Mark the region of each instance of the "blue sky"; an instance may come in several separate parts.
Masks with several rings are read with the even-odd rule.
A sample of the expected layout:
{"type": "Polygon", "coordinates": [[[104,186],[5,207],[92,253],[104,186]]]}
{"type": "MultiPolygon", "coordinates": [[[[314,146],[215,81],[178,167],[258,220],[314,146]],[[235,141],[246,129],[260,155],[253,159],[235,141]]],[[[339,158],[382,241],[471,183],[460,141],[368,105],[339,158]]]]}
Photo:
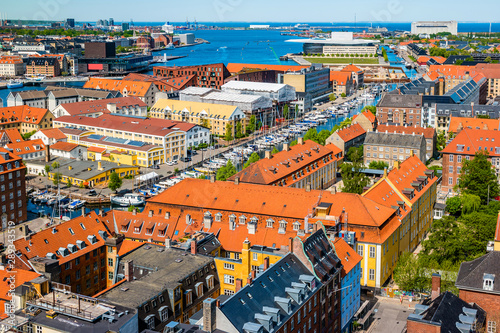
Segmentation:
{"type": "Polygon", "coordinates": [[[485,0],[470,2],[451,0],[421,0],[417,1],[399,0],[357,0],[351,1],[325,0],[177,0],[71,0],[0,0],[2,4],[0,8],[0,18],[13,18],[29,19],[61,20],[71,16],[78,21],[95,21],[100,18],[112,17],[117,21],[167,21],[177,22],[196,19],[198,21],[308,22],[353,22],[355,14],[358,21],[374,22],[379,21],[395,22],[421,20],[444,20],[497,22],[500,5],[499,0],[485,0]]]}

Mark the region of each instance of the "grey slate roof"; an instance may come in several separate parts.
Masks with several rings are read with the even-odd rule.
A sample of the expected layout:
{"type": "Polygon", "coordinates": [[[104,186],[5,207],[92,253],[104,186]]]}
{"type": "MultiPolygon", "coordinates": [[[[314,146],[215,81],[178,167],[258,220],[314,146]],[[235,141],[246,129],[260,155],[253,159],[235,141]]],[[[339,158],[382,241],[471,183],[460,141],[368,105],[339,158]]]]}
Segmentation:
{"type": "Polygon", "coordinates": [[[272,309],[279,310],[280,316],[279,324],[273,326],[275,332],[309,299],[320,288],[321,284],[293,253],[289,253],[262,273],[258,275],[252,284],[248,284],[220,305],[220,310],[239,332],[244,332],[243,328],[245,325],[260,325],[255,317],[258,315],[265,315],[271,311],[264,311],[272,309]],[[302,283],[301,279],[309,279],[315,282],[315,287],[312,292],[308,292],[300,305],[288,295],[285,288],[292,288],[292,283],[302,283]],[[286,313],[275,300],[281,300],[286,301],[291,300],[291,309],[290,313],[286,313]]]}
{"type": "MultiPolygon", "coordinates": [[[[472,305],[462,300],[457,296],[448,291],[438,296],[435,300],[427,299],[425,300],[422,305],[416,307],[416,312],[420,309],[426,309],[417,316],[413,314],[408,317],[408,321],[425,322],[434,325],[440,325],[440,333],[459,333],[463,332],[456,326],[461,326],[462,320],[466,321],[466,312],[468,309],[477,310],[475,317],[477,322],[479,328],[485,319],[485,311],[476,305],[472,305]]],[[[468,312],[473,313],[474,311],[468,312]]]]}
{"type": "Polygon", "coordinates": [[[479,115],[488,115],[492,119],[498,119],[500,116],[500,105],[480,105],[476,104],[473,106],[469,104],[440,103],[435,106],[437,115],[440,116],[467,117],[473,117],[479,115]]]}
{"type": "Polygon", "coordinates": [[[200,255],[193,255],[183,250],[172,248],[167,249],[166,247],[150,244],[146,244],[119,259],[122,263],[132,260],[134,267],[152,269],[155,271],[138,279],[122,283],[119,288],[114,288],[98,297],[99,299],[129,307],[136,308],[145,302],[149,300],[166,288],[173,289],[179,285],[182,280],[212,262],[213,258],[200,255]],[[121,290],[125,288],[129,289],[125,292],[121,290]],[[158,249],[162,249],[160,253],[158,249]]]}
{"type": "Polygon", "coordinates": [[[405,95],[386,93],[381,99],[377,105],[377,107],[383,107],[406,108],[420,108],[422,105],[422,95],[410,95],[412,94],[405,95]]]}
{"type": "Polygon", "coordinates": [[[462,263],[458,273],[455,285],[460,289],[478,290],[485,293],[491,293],[500,294],[500,252],[494,251],[486,254],[481,257],[474,260],[462,263]],[[489,291],[483,289],[483,278],[484,274],[494,274],[496,277],[493,284],[493,290],[489,291]]]}
{"type": "Polygon", "coordinates": [[[396,133],[388,133],[372,132],[368,132],[366,136],[364,144],[367,145],[390,146],[395,147],[420,149],[423,140],[425,143],[425,139],[423,135],[408,135],[396,133]]]}

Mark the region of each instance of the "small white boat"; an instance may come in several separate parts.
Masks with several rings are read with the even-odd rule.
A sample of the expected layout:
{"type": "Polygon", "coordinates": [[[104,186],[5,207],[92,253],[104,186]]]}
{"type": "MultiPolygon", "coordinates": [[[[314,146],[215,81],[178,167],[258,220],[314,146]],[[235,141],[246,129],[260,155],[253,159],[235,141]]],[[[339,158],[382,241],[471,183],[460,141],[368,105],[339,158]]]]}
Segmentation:
{"type": "Polygon", "coordinates": [[[123,196],[111,196],[110,199],[111,203],[117,205],[124,207],[133,206],[131,205],[136,206],[142,205],[146,202],[145,201],[143,197],[137,194],[128,193],[123,196]]]}
{"type": "Polygon", "coordinates": [[[74,210],[80,208],[84,206],[86,202],[85,200],[73,200],[68,204],[67,209],[72,210],[74,210]]]}
{"type": "Polygon", "coordinates": [[[23,82],[15,80],[10,80],[7,84],[7,88],[9,89],[22,88],[24,84],[23,83],[23,82]]]}

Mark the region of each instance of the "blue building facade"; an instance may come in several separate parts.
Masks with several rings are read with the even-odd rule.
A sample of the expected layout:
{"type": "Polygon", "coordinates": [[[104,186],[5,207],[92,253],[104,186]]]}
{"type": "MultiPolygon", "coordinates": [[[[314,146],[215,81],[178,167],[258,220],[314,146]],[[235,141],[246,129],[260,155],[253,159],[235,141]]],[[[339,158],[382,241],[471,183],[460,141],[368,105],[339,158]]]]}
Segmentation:
{"type": "Polygon", "coordinates": [[[335,251],[337,255],[341,260],[343,267],[341,274],[341,333],[350,333],[352,330],[352,320],[354,315],[360,307],[360,302],[361,286],[360,282],[361,276],[361,263],[362,257],[341,238],[337,238],[334,243],[335,251]]]}

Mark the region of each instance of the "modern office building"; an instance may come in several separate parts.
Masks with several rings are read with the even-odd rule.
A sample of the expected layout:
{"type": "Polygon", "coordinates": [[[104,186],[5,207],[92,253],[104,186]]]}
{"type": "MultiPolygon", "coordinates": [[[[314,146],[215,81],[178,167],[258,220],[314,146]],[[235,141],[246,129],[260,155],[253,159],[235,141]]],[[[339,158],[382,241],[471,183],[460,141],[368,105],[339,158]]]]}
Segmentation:
{"type": "Polygon", "coordinates": [[[196,77],[196,86],[209,88],[220,89],[223,84],[225,79],[231,75],[223,63],[218,63],[216,64],[211,64],[192,66],[176,66],[172,67],[162,66],[157,66],[153,67],[153,75],[159,77],[170,79],[178,78],[177,79],[185,78],[192,75],[196,77]]]}
{"type": "Polygon", "coordinates": [[[304,103],[302,109],[306,111],[310,110],[313,104],[322,101],[327,101],[332,90],[330,83],[330,70],[326,68],[312,66],[309,68],[298,71],[289,71],[279,75],[278,78],[278,83],[286,84],[294,88],[297,96],[305,101],[310,101],[310,103],[304,103]]]}
{"type": "Polygon", "coordinates": [[[449,33],[452,35],[457,35],[458,25],[457,21],[419,21],[415,22],[412,22],[411,29],[411,33],[414,35],[426,34],[427,35],[442,33],[444,32],[449,33]]]}
{"type": "Polygon", "coordinates": [[[362,55],[372,55],[377,53],[378,47],[377,45],[378,41],[374,40],[366,40],[354,38],[353,32],[331,32],[331,38],[327,39],[298,39],[288,40],[287,42],[303,43],[303,54],[315,54],[336,55],[340,54],[347,55],[355,54],[362,55]]]}

